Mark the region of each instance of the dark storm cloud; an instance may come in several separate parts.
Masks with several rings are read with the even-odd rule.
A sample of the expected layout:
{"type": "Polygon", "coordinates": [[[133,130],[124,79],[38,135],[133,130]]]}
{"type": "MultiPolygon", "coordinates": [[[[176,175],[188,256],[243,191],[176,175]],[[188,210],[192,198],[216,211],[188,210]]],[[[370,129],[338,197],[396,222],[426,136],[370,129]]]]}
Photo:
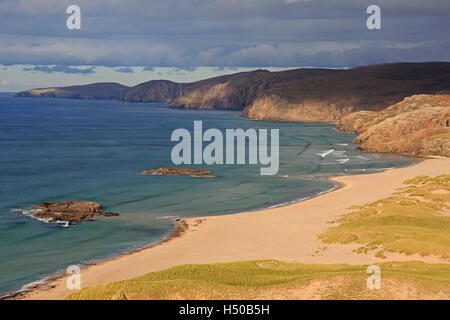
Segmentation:
{"type": "Polygon", "coordinates": [[[132,68],[128,67],[122,67],[114,70],[117,72],[122,73],[134,73],[134,70],[132,68]]]}
{"type": "Polygon", "coordinates": [[[353,0],[164,0],[78,0],[82,13],[82,30],[67,30],[65,23],[67,16],[65,9],[73,1],[59,0],[0,0],[0,63],[5,64],[99,65],[117,67],[136,66],[159,66],[178,67],[188,71],[197,66],[233,67],[272,66],[348,66],[393,61],[450,60],[450,1],[446,0],[381,0],[375,1],[353,0]],[[382,30],[368,31],[365,22],[367,17],[366,9],[369,4],[379,4],[382,10],[382,30]]]}
{"type": "Polygon", "coordinates": [[[69,74],[90,74],[95,73],[95,69],[96,68],[92,67],[81,69],[76,67],[72,67],[68,66],[59,65],[57,66],[35,66],[31,67],[23,68],[24,71],[38,71],[46,73],[53,73],[57,72],[69,74]]]}

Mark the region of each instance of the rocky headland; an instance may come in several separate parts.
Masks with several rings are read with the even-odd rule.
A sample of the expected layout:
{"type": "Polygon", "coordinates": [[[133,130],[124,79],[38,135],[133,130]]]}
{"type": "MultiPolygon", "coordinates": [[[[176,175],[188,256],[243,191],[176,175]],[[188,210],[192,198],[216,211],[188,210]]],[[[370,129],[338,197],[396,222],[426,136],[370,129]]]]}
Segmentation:
{"type": "Polygon", "coordinates": [[[221,76],[190,83],[180,83],[164,80],[152,80],[130,88],[114,83],[105,83],[57,88],[33,89],[16,94],[17,97],[45,97],[91,99],[119,99],[126,102],[149,102],[170,104],[172,108],[201,109],[240,110],[245,118],[257,120],[338,123],[338,130],[359,133],[358,141],[361,150],[377,152],[398,152],[410,154],[431,154],[444,155],[448,154],[448,148],[446,132],[446,108],[437,105],[446,104],[444,96],[450,93],[450,62],[429,62],[427,63],[392,63],[359,67],[343,70],[304,68],[278,72],[270,72],[266,70],[258,70],[221,76]],[[416,95],[428,95],[428,98],[415,97],[411,99],[431,99],[430,103],[417,101],[409,103],[405,98],[416,95]],[[442,98],[431,98],[437,96],[442,98]]]}
{"type": "Polygon", "coordinates": [[[371,152],[388,152],[415,155],[433,155],[450,157],[450,94],[444,95],[416,95],[406,98],[400,102],[378,112],[370,111],[362,111],[350,114],[340,120],[337,129],[342,131],[355,133],[359,134],[355,140],[360,150],[371,152]]]}
{"type": "Polygon", "coordinates": [[[158,103],[170,104],[172,108],[236,110],[243,111],[242,115],[248,119],[284,121],[319,122],[337,123],[342,117],[354,112],[365,110],[372,111],[379,111],[401,101],[406,97],[416,94],[435,94],[450,93],[450,62],[430,62],[428,63],[392,63],[359,67],[345,70],[305,68],[276,72],[261,70],[224,75],[190,83],[178,83],[166,80],[153,80],[129,88],[116,83],[99,83],[87,85],[53,88],[33,89],[17,93],[15,97],[43,97],[89,99],[117,99],[125,102],[158,103]]]}
{"type": "Polygon", "coordinates": [[[343,117],[351,113],[364,110],[371,111],[379,111],[401,101],[406,97],[418,94],[433,94],[450,93],[450,63],[392,63],[354,68],[320,76],[294,80],[268,89],[251,104],[243,110],[244,117],[257,120],[293,121],[308,122],[322,122],[337,123],[343,117]]]}
{"type": "Polygon", "coordinates": [[[96,83],[85,85],[79,85],[63,87],[45,88],[41,88],[26,90],[15,94],[14,97],[29,97],[52,98],[81,99],[105,99],[116,100],[120,99],[122,92],[129,87],[120,84],[111,82],[113,83],[96,83]]]}

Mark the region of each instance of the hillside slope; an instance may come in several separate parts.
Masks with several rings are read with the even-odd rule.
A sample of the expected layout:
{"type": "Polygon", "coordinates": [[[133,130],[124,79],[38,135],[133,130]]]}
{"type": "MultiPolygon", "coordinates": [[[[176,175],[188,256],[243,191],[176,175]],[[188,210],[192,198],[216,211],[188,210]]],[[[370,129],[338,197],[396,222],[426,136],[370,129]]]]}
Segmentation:
{"type": "Polygon", "coordinates": [[[317,122],[338,122],[341,117],[353,112],[363,110],[378,111],[399,102],[406,97],[416,94],[427,94],[450,93],[450,63],[393,63],[355,68],[321,76],[291,81],[269,88],[249,106],[245,108],[243,115],[249,119],[264,120],[317,122]]]}
{"type": "Polygon", "coordinates": [[[44,97],[90,99],[118,99],[127,102],[169,103],[172,108],[201,109],[243,110],[243,116],[250,119],[263,120],[337,123],[343,116],[362,110],[379,111],[399,102],[406,97],[418,94],[435,94],[450,93],[450,62],[430,62],[428,63],[395,63],[367,66],[344,70],[304,68],[278,72],[271,72],[264,70],[257,70],[216,77],[190,83],[178,83],[166,80],[152,80],[133,87],[126,87],[116,83],[98,83],[90,85],[28,90],[14,95],[18,97],[44,97]]]}
{"type": "Polygon", "coordinates": [[[271,72],[260,70],[250,72],[234,74],[225,78],[215,78],[219,81],[211,81],[198,84],[187,89],[184,95],[178,98],[171,106],[175,108],[196,109],[213,109],[236,110],[242,110],[260,96],[268,89],[276,85],[282,85],[290,81],[321,76],[341,72],[337,70],[327,69],[297,69],[279,72],[271,72]]]}
{"type": "Polygon", "coordinates": [[[127,89],[129,87],[113,82],[106,82],[104,83],[96,83],[85,85],[79,85],[63,87],[45,88],[41,88],[26,90],[15,94],[14,97],[31,97],[54,98],[81,99],[110,99],[119,100],[123,90],[127,89]]]}

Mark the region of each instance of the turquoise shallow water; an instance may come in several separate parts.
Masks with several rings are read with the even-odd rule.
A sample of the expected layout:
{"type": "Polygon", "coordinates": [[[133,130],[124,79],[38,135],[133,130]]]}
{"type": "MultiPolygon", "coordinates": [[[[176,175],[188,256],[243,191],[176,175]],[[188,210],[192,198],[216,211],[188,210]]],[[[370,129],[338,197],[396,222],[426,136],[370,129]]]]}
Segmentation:
{"type": "Polygon", "coordinates": [[[18,289],[24,285],[72,265],[105,258],[155,242],[171,233],[174,218],[239,212],[277,205],[313,196],[335,187],[326,177],[335,175],[367,173],[412,164],[414,159],[388,155],[362,154],[354,150],[353,135],[336,132],[334,125],[250,121],[240,118],[237,112],[171,110],[166,105],[132,104],[110,101],[16,98],[0,97],[0,295],[18,289]],[[193,120],[202,120],[204,129],[213,128],[224,130],[228,128],[280,128],[280,170],[276,176],[260,176],[259,165],[211,166],[217,179],[195,179],[179,176],[142,176],[142,170],[171,166],[170,151],[174,144],[170,140],[171,132],[177,128],[193,129],[193,120]],[[90,200],[102,203],[108,210],[120,213],[119,217],[103,218],[66,228],[45,223],[29,217],[16,215],[12,210],[23,209],[44,201],[59,201],[64,200],[90,200]],[[335,150],[322,159],[317,155],[331,149],[335,150]]]}

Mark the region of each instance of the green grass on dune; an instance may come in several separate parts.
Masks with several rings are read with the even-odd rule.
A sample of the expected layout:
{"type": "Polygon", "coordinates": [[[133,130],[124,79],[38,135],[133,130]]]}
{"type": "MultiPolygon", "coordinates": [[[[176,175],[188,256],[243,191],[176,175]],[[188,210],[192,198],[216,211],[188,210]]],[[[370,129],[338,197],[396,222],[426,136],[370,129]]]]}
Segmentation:
{"type": "Polygon", "coordinates": [[[69,295],[66,299],[150,299],[154,300],[163,299],[247,299],[270,298],[293,298],[313,280],[319,280],[325,285],[319,291],[319,298],[330,299],[387,298],[391,297],[391,291],[397,287],[391,283],[413,283],[415,290],[434,293],[450,288],[450,264],[427,264],[415,261],[411,262],[388,262],[379,264],[386,290],[377,292],[370,291],[366,288],[367,266],[339,264],[332,265],[287,263],[269,260],[267,261],[252,261],[198,265],[187,265],[179,266],[127,280],[86,288],[69,295]]]}
{"type": "Polygon", "coordinates": [[[407,186],[401,189],[390,197],[361,206],[351,207],[353,211],[339,219],[340,226],[330,228],[318,236],[325,243],[338,243],[343,244],[354,243],[363,244],[357,252],[365,252],[376,249],[380,250],[377,254],[382,257],[383,251],[404,253],[408,255],[416,253],[423,255],[437,255],[446,258],[450,258],[450,219],[448,202],[450,201],[450,173],[433,178],[425,176],[419,176],[404,182],[407,186]]]}
{"type": "Polygon", "coordinates": [[[446,133],[439,134],[431,137],[431,138],[442,139],[450,139],[450,132],[446,132],[446,133]]]}
{"type": "MultiPolygon", "coordinates": [[[[400,262],[387,262],[376,264],[381,268],[382,282],[382,290],[368,290],[366,286],[367,274],[367,266],[339,264],[310,264],[288,263],[269,260],[197,265],[182,265],[131,279],[82,289],[69,295],[67,299],[244,299],[436,299],[450,299],[450,264],[428,264],[416,261],[400,262]]],[[[390,197],[360,206],[351,207],[351,212],[345,215],[338,221],[339,225],[328,229],[318,237],[327,243],[361,243],[358,253],[376,249],[376,257],[385,258],[385,252],[398,252],[407,254],[436,255],[450,259],[450,173],[435,177],[419,176],[405,181],[405,187],[400,189],[390,197]]]]}

